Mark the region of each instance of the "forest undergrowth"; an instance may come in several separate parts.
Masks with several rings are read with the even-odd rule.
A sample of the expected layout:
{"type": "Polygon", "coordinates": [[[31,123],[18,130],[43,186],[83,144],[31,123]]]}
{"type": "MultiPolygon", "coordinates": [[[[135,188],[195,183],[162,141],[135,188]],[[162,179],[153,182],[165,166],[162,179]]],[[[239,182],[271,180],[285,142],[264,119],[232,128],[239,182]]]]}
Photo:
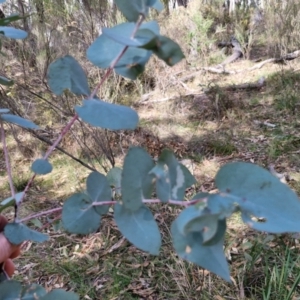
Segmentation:
{"type": "MultiPolygon", "coordinates": [[[[114,75],[101,92],[101,97],[134,107],[140,116],[140,124],[137,130],[117,132],[96,131],[78,124],[62,142],[61,147],[81,161],[105,172],[105,168],[113,163],[118,166],[131,145],[143,146],[153,157],[158,157],[163,148],[170,148],[189,169],[199,182],[186,192],[189,197],[200,191],[210,192],[215,189],[213,179],[220,166],[231,161],[253,162],[278,173],[281,178],[300,195],[300,121],[299,117],[300,103],[300,63],[298,59],[282,64],[269,64],[252,71],[242,71],[257,63],[253,60],[241,59],[225,67],[230,70],[236,70],[237,74],[216,74],[200,68],[217,65],[223,60],[224,54],[214,47],[215,43],[227,33],[211,34],[211,30],[220,26],[213,17],[213,12],[207,17],[207,10],[195,15],[193,7],[172,12],[169,18],[158,16],[163,32],[174,39],[179,39],[187,59],[171,69],[153,58],[145,73],[135,82],[130,82],[114,75]],[[255,83],[263,77],[265,81],[263,86],[253,89],[228,88],[246,83],[255,83]],[[84,143],[80,145],[78,137],[85,136],[84,143]],[[99,140],[104,145],[99,152],[99,140]],[[178,29],[178,20],[183,26],[178,29]],[[191,76],[191,80],[185,80],[186,76],[191,76]]],[[[16,260],[16,279],[26,283],[39,283],[48,289],[61,288],[74,291],[80,295],[80,299],[268,299],[300,299],[300,281],[299,236],[286,234],[278,236],[256,232],[245,226],[238,217],[230,220],[224,250],[231,268],[232,284],[227,283],[209,272],[182,260],[173,252],[169,229],[171,223],[179,213],[181,209],[155,205],[151,208],[160,227],[163,238],[163,246],[159,256],[154,258],[138,250],[122,237],[110,215],[104,218],[98,233],[87,236],[65,235],[58,225],[53,227],[47,218],[32,221],[37,230],[48,232],[51,241],[36,245],[29,242],[24,244],[21,257],[16,260]]],[[[70,108],[79,100],[73,98],[67,93],[61,98],[52,96],[42,75],[46,63],[44,53],[40,51],[36,67],[29,67],[20,57],[14,61],[3,62],[8,73],[13,74],[16,83],[12,88],[2,91],[2,102],[10,104],[13,111],[26,112],[27,116],[42,118],[47,125],[38,135],[52,141],[72,112],[70,108]]],[[[51,159],[54,169],[51,174],[39,177],[28,195],[28,206],[23,207],[31,212],[52,208],[64,201],[69,195],[64,192],[84,190],[84,182],[89,170],[76,161],[57,150],[51,159]]],[[[13,178],[17,191],[22,190],[30,177],[30,163],[47,149],[47,144],[22,129],[14,128],[7,144],[12,157],[13,178]]],[[[252,49],[252,57],[266,59],[269,54],[268,41],[259,35],[252,49]]],[[[2,156],[0,172],[0,190],[3,195],[10,194],[2,156]]],[[[103,75],[85,62],[84,66],[91,82],[96,82],[103,75]]],[[[50,54],[53,59],[65,53],[61,50],[50,54]]]]}

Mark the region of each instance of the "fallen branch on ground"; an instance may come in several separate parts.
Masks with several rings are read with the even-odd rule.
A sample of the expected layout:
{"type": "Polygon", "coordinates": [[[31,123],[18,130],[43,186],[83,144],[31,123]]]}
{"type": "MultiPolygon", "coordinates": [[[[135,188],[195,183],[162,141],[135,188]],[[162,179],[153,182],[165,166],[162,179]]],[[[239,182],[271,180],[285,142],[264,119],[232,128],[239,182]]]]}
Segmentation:
{"type": "MultiPolygon", "coordinates": [[[[256,70],[261,68],[265,65],[269,63],[281,63],[298,58],[300,55],[300,50],[298,50],[278,58],[271,58],[258,63],[251,67],[243,70],[226,70],[224,66],[222,64],[215,67],[204,67],[200,69],[203,71],[207,71],[212,73],[225,74],[236,74],[256,70]]],[[[182,78],[179,80],[184,82],[193,78],[201,73],[201,71],[196,71],[198,72],[193,73],[182,78]]]]}

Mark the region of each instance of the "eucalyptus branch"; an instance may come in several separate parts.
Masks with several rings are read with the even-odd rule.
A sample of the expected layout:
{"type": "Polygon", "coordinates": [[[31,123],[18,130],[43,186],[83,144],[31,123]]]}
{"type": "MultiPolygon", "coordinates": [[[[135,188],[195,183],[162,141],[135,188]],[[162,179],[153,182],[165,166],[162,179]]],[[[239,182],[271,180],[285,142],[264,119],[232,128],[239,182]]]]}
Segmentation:
{"type": "MultiPolygon", "coordinates": [[[[118,62],[124,54],[128,48],[128,46],[125,46],[116,58],[111,64],[110,66],[101,80],[97,85],[88,98],[89,99],[93,99],[102,85],[109,76],[118,62]]],[[[58,145],[63,138],[70,129],[74,123],[78,120],[79,116],[75,114],[67,125],[65,126],[56,140],[49,148],[45,155],[44,155],[43,159],[47,159],[58,145]]],[[[36,174],[34,174],[28,182],[25,188],[22,196],[16,207],[16,208],[20,206],[20,205],[23,201],[26,195],[26,194],[35,178],[36,174]]],[[[131,36],[133,38],[144,20],[145,20],[145,16],[141,16],[135,27],[131,36]]],[[[17,209],[16,211],[16,220],[17,218],[17,209]]],[[[22,221],[17,221],[20,222],[22,221]]]]}
{"type": "MultiPolygon", "coordinates": [[[[19,220],[19,222],[25,222],[30,220],[36,218],[46,215],[50,215],[54,213],[61,212],[63,208],[61,207],[57,207],[59,208],[56,208],[44,211],[31,215],[19,220]]],[[[186,207],[196,204],[196,203],[208,201],[207,200],[206,196],[205,198],[190,200],[192,201],[187,201],[169,200],[165,203],[186,207]]],[[[93,206],[114,205],[122,201],[107,200],[109,201],[93,202],[92,205],[93,206]]],[[[141,201],[144,203],[151,204],[164,203],[159,199],[145,199],[141,201]]]]}

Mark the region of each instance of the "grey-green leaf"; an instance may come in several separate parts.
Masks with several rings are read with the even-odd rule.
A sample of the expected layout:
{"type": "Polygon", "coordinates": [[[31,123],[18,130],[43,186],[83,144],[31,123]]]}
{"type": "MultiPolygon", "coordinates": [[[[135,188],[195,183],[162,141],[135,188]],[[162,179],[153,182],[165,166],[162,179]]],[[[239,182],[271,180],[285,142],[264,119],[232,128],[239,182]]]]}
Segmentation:
{"type": "Polygon", "coordinates": [[[13,244],[18,245],[27,240],[28,240],[41,243],[42,242],[49,240],[49,236],[46,235],[37,231],[31,229],[25,225],[21,223],[9,223],[5,226],[4,231],[4,233],[8,240],[13,244]]]}
{"type": "Polygon", "coordinates": [[[223,166],[216,175],[216,185],[221,192],[223,197],[227,197],[236,201],[242,212],[242,216],[247,224],[255,229],[274,233],[293,232],[300,232],[300,201],[296,194],[286,185],[266,170],[254,164],[239,162],[235,162],[223,166]],[[255,221],[252,217],[265,218],[264,222],[255,221]]]}
{"type": "Polygon", "coordinates": [[[134,37],[132,35],[135,29],[136,23],[123,23],[119,25],[115,26],[111,28],[105,28],[102,30],[103,34],[116,42],[125,46],[140,47],[148,44],[155,40],[157,35],[159,35],[159,27],[156,21],[150,21],[152,22],[143,23],[137,32],[134,37]]]}
{"type": "Polygon", "coordinates": [[[125,106],[108,103],[103,101],[94,99],[88,100],[83,100],[83,106],[76,106],[75,110],[81,119],[86,122],[92,125],[97,127],[104,128],[112,130],[131,129],[135,129],[139,121],[137,113],[129,107],[125,106]]]}
{"type": "MultiPolygon", "coordinates": [[[[106,201],[110,201],[112,196],[111,193],[111,189],[109,183],[107,179],[104,175],[97,172],[92,172],[88,177],[86,182],[87,188],[87,192],[91,199],[94,203],[99,202],[106,201]]],[[[109,209],[109,205],[100,205],[98,206],[94,206],[95,210],[101,215],[107,213],[109,209]]]]}
{"type": "Polygon", "coordinates": [[[153,7],[155,9],[160,12],[161,11],[162,11],[164,7],[160,0],[147,0],[147,4],[149,7],[153,7]]]}
{"type": "Polygon", "coordinates": [[[184,55],[179,45],[178,44],[167,37],[163,36],[158,36],[155,44],[153,44],[142,46],[146,49],[151,50],[161,59],[166,62],[169,66],[173,66],[184,58],[184,55]]]}
{"type": "Polygon", "coordinates": [[[193,205],[183,210],[179,215],[176,220],[178,230],[182,235],[186,235],[193,232],[197,232],[202,234],[203,244],[208,245],[212,245],[217,243],[224,235],[226,227],[226,223],[225,219],[219,219],[221,213],[214,213],[210,211],[209,207],[193,205]]]}
{"type": "Polygon", "coordinates": [[[82,234],[88,234],[97,230],[100,226],[101,217],[100,216],[95,209],[93,205],[93,201],[86,195],[82,193],[78,193],[73,195],[65,201],[63,208],[62,214],[62,218],[63,226],[67,231],[71,233],[82,234]]]}
{"type": "Polygon", "coordinates": [[[152,52],[144,49],[139,48],[129,47],[125,53],[118,62],[115,68],[114,68],[116,72],[120,75],[130,79],[134,80],[145,70],[145,66],[146,64],[149,60],[151,56],[152,52]]]}
{"type": "Polygon", "coordinates": [[[146,17],[148,16],[149,10],[149,6],[147,6],[147,0],[133,0],[129,1],[119,0],[115,0],[115,2],[119,9],[123,14],[128,21],[132,22],[136,22],[139,18],[140,14],[144,15],[146,17]]]}
{"type": "Polygon", "coordinates": [[[1,108],[0,110],[0,114],[6,113],[5,114],[9,113],[10,110],[6,108],[1,108]]]}
{"type": "Polygon", "coordinates": [[[12,27],[0,26],[0,33],[1,33],[7,37],[9,38],[18,39],[23,39],[27,37],[27,32],[23,30],[14,28],[12,27]]]}
{"type": "Polygon", "coordinates": [[[191,186],[197,182],[195,178],[191,173],[188,168],[180,163],[180,167],[183,173],[186,188],[190,187],[191,186]]]}
{"type": "Polygon", "coordinates": [[[171,198],[171,189],[170,178],[168,170],[168,168],[165,164],[161,163],[159,163],[149,172],[154,175],[156,179],[156,190],[157,196],[163,203],[167,203],[171,198]]]}
{"type": "Polygon", "coordinates": [[[22,290],[22,287],[20,283],[16,281],[12,280],[6,280],[0,284],[0,299],[3,300],[16,300],[20,299],[21,294],[22,290]]]}
{"type": "Polygon", "coordinates": [[[3,120],[7,122],[12,123],[25,128],[32,129],[39,129],[39,127],[31,121],[23,118],[16,115],[8,114],[1,114],[0,117],[3,120]]]}
{"type": "Polygon", "coordinates": [[[232,214],[238,210],[237,204],[235,199],[219,194],[200,193],[195,195],[192,199],[192,201],[198,199],[203,201],[198,201],[200,202],[194,205],[203,208],[201,209],[205,209],[211,214],[217,214],[219,217],[219,219],[229,218],[232,214]]]}
{"type": "Polygon", "coordinates": [[[118,167],[113,167],[115,168],[110,169],[106,176],[108,181],[110,185],[110,186],[114,187],[115,191],[115,192],[117,195],[121,195],[121,185],[122,169],[118,167]]]}
{"type": "Polygon", "coordinates": [[[206,232],[202,233],[203,239],[203,245],[207,246],[211,246],[216,244],[221,240],[223,241],[226,231],[226,219],[222,219],[218,221],[217,230],[213,236],[209,235],[209,236],[205,233],[206,232]]]}
{"type": "Polygon", "coordinates": [[[53,167],[52,166],[49,162],[48,160],[44,159],[36,159],[33,163],[31,167],[32,171],[37,174],[42,175],[44,175],[52,172],[53,167]]]}
{"type": "Polygon", "coordinates": [[[137,47],[142,45],[140,42],[133,37],[131,37],[131,34],[134,29],[135,23],[123,23],[118,26],[117,26],[110,28],[103,28],[102,33],[109,38],[125,46],[130,46],[137,47]]]}
{"type": "Polygon", "coordinates": [[[151,254],[157,255],[161,246],[161,237],[159,229],[157,224],[150,210],[144,205],[134,212],[125,208],[124,205],[116,204],[114,210],[114,217],[119,229],[124,236],[132,243],[138,248],[151,254]]]}
{"type": "MultiPolygon", "coordinates": [[[[96,66],[103,68],[108,68],[117,57],[124,48],[125,46],[117,42],[102,34],[102,35],[95,40],[92,45],[88,48],[87,53],[87,58],[96,66]]],[[[135,80],[139,74],[140,74],[144,71],[146,63],[148,62],[152,52],[147,50],[133,47],[129,47],[124,54],[118,62],[115,67],[115,71],[119,74],[130,79],[135,80]]]]}
{"type": "Polygon", "coordinates": [[[223,252],[223,248],[224,236],[215,245],[209,246],[203,244],[203,238],[201,232],[192,232],[188,234],[184,235],[179,231],[177,224],[177,219],[172,223],[171,230],[173,242],[174,247],[177,253],[180,257],[198,265],[218,275],[224,279],[230,282],[230,275],[228,267],[225,256],[223,252]]]}
{"type": "Polygon", "coordinates": [[[12,86],[14,83],[14,81],[3,76],[0,76],[0,84],[3,85],[8,86],[12,86]]]}
{"type": "Polygon", "coordinates": [[[142,201],[144,197],[143,192],[143,184],[147,177],[149,172],[154,166],[154,161],[147,152],[143,149],[139,147],[133,147],[129,149],[124,161],[122,177],[121,186],[122,199],[124,207],[129,210],[134,211],[138,210],[142,205],[142,201]]]}
{"type": "Polygon", "coordinates": [[[15,205],[15,203],[19,203],[21,199],[23,196],[24,192],[20,192],[16,194],[15,193],[15,197],[12,197],[12,196],[0,202],[0,213],[5,209],[9,207],[11,207],[15,205]]]}
{"type": "Polygon", "coordinates": [[[37,300],[41,299],[41,297],[45,296],[47,293],[45,289],[43,287],[36,284],[31,284],[33,285],[28,285],[23,288],[22,295],[20,299],[21,300],[37,300]]]}
{"type": "Polygon", "coordinates": [[[168,169],[169,178],[170,178],[171,191],[170,197],[174,200],[183,200],[184,198],[186,189],[192,184],[196,182],[194,178],[190,173],[186,167],[178,163],[172,151],[168,150],[163,150],[159,159],[159,164],[163,164],[167,165],[168,169]]]}
{"type": "Polygon", "coordinates": [[[76,60],[76,59],[69,55],[65,55],[67,56],[62,57],[51,63],[48,69],[48,79],[49,85],[53,93],[57,95],[61,95],[64,90],[68,89],[72,92],[77,95],[82,95],[87,96],[90,94],[90,90],[88,84],[86,75],[80,64],[76,60]]]}

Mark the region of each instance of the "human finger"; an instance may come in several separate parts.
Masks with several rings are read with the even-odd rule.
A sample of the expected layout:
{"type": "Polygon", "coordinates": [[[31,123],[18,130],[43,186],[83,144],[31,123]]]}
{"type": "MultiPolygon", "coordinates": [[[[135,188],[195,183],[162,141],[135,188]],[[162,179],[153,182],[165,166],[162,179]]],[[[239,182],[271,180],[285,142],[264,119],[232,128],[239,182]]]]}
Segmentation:
{"type": "Polygon", "coordinates": [[[6,261],[4,265],[4,269],[8,276],[11,277],[13,274],[15,270],[15,266],[11,259],[10,259],[6,260],[6,261]]]}
{"type": "Polygon", "coordinates": [[[0,233],[0,263],[5,261],[12,256],[17,255],[18,253],[19,246],[18,245],[14,245],[9,242],[3,234],[4,233],[0,233]]]}
{"type": "Polygon", "coordinates": [[[8,222],[4,216],[0,215],[0,232],[3,231],[3,230],[5,226],[8,222]]]}
{"type": "Polygon", "coordinates": [[[11,259],[13,259],[19,256],[21,252],[21,250],[19,246],[10,256],[11,259]]]}

